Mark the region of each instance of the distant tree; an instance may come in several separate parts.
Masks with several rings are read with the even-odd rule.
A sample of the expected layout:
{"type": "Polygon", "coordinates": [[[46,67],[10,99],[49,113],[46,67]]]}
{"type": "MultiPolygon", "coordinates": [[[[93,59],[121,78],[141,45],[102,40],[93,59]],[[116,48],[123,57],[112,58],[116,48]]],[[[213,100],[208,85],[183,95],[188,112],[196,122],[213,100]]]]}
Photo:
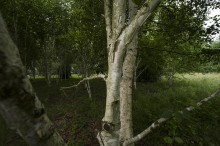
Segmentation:
{"type": "Polygon", "coordinates": [[[159,79],[161,75],[165,75],[170,76],[177,72],[181,73],[184,72],[197,71],[200,62],[199,55],[203,49],[204,43],[210,41],[210,34],[216,33],[217,27],[204,28],[205,22],[208,18],[209,7],[214,5],[205,1],[196,1],[193,3],[190,1],[174,1],[166,0],[161,3],[157,11],[154,15],[152,15],[144,26],[140,35],[139,44],[139,57],[142,58],[139,67],[137,75],[141,72],[143,73],[137,78],[140,80],[151,81],[155,81],[159,79]],[[143,68],[146,71],[142,72],[143,68]]]}

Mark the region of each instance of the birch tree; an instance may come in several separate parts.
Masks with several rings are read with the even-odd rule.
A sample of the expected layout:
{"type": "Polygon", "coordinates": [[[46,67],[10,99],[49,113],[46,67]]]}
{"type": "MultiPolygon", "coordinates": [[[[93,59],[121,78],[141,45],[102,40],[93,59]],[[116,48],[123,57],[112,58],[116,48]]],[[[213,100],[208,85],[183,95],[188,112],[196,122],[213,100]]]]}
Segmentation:
{"type": "Polygon", "coordinates": [[[102,130],[97,136],[101,145],[110,146],[118,146],[122,144],[133,136],[132,123],[132,98],[133,80],[136,60],[137,50],[137,38],[138,32],[140,28],[146,20],[156,8],[160,2],[160,0],[152,0],[150,1],[146,0],[137,11],[137,5],[131,0],[128,1],[124,0],[104,0],[104,7],[105,15],[107,38],[108,62],[108,77],[106,81],[107,89],[106,106],[104,118],[102,120],[102,130]]]}
{"type": "MultiPolygon", "coordinates": [[[[142,5],[137,5],[134,0],[104,0],[105,19],[106,23],[108,59],[108,77],[98,77],[105,79],[107,87],[106,107],[105,114],[102,120],[102,130],[97,136],[101,145],[110,146],[131,145],[142,138],[152,130],[168,119],[169,118],[161,118],[137,136],[133,136],[132,121],[132,105],[133,83],[135,70],[137,51],[137,42],[139,30],[143,24],[160,3],[160,0],[144,0],[142,5]]],[[[1,18],[0,19],[0,79],[1,83],[0,88],[0,112],[11,127],[17,130],[20,135],[24,138],[26,142],[33,146],[38,145],[47,146],[65,145],[62,139],[57,132],[53,129],[53,125],[47,116],[44,108],[33,91],[33,90],[29,81],[25,76],[24,70],[16,47],[10,38],[1,18]]],[[[77,86],[84,81],[90,80],[90,78],[86,78],[73,87],[77,86]]],[[[214,95],[203,101],[207,101],[216,95],[217,91],[214,95]]],[[[193,110],[190,107],[188,111],[193,110]]],[[[200,106],[201,102],[196,105],[200,106]]]]}
{"type": "MultiPolygon", "coordinates": [[[[135,142],[141,139],[145,134],[141,134],[133,138],[132,121],[132,97],[133,83],[135,70],[137,51],[137,42],[138,34],[139,30],[143,24],[149,17],[154,10],[156,9],[160,2],[160,0],[149,0],[141,1],[142,5],[135,5],[136,0],[104,0],[104,7],[106,27],[107,37],[108,63],[108,77],[106,80],[107,91],[106,104],[105,114],[102,120],[102,130],[97,136],[101,145],[108,146],[131,145],[135,142]]],[[[157,121],[156,123],[160,123],[164,121],[164,119],[157,121]]],[[[153,128],[157,127],[157,124],[153,124],[153,128]]],[[[150,129],[146,129],[146,131],[151,131],[150,129]]]]}
{"type": "Polygon", "coordinates": [[[61,146],[65,145],[64,141],[54,128],[52,123],[49,119],[45,111],[44,105],[40,102],[33,89],[30,82],[26,76],[24,67],[22,64],[19,53],[17,48],[11,39],[1,16],[0,14],[0,83],[0,113],[6,121],[10,128],[15,129],[18,133],[29,145],[34,146],[61,146]]]}

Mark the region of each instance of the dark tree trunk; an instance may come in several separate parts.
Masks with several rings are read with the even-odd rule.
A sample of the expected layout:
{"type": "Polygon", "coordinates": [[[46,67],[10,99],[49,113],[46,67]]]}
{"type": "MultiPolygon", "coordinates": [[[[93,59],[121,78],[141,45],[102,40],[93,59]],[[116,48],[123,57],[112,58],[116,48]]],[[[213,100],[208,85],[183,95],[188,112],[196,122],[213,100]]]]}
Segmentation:
{"type": "Polygon", "coordinates": [[[14,43],[12,41],[6,29],[5,25],[1,16],[0,17],[0,113],[7,123],[9,127],[16,130],[19,134],[29,145],[34,146],[64,146],[65,144],[61,137],[55,130],[52,123],[49,119],[45,111],[45,109],[34,92],[30,82],[26,76],[23,64],[22,64],[18,50],[14,43]]]}

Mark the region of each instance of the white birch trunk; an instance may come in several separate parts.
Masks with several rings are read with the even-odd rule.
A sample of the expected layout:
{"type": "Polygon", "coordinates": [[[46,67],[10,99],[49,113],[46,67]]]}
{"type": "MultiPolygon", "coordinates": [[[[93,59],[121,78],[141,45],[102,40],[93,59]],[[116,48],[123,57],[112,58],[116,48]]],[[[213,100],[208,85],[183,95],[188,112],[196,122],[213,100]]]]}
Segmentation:
{"type": "MultiPolygon", "coordinates": [[[[133,39],[131,43],[128,45],[127,49],[126,54],[123,65],[123,73],[121,82],[120,87],[120,127],[120,143],[123,143],[125,140],[133,137],[132,117],[132,102],[134,77],[136,60],[137,53],[138,35],[136,34],[133,39]]],[[[129,17],[131,21],[135,15],[137,11],[137,5],[134,4],[132,0],[129,0],[129,17]]]]}
{"type": "Polygon", "coordinates": [[[136,36],[128,47],[127,53],[125,59],[123,66],[123,74],[120,86],[120,121],[121,125],[120,130],[120,142],[122,142],[132,137],[133,136],[132,119],[132,101],[133,91],[133,87],[135,64],[137,52],[137,47],[136,49],[137,43],[137,36],[136,36]]]}
{"type": "Polygon", "coordinates": [[[99,135],[98,136],[101,145],[110,146],[116,146],[120,145],[119,142],[119,130],[120,126],[119,115],[119,109],[120,83],[122,71],[122,67],[123,61],[121,57],[117,57],[123,55],[120,51],[120,53],[117,51],[121,48],[119,47],[120,41],[118,40],[117,39],[121,32],[124,26],[125,20],[126,0],[113,0],[112,5],[111,7],[111,3],[109,0],[105,0],[105,13],[106,25],[108,49],[108,78],[106,81],[107,92],[106,103],[105,115],[102,121],[102,125],[103,129],[99,135]],[[112,10],[111,12],[111,8],[112,6],[112,10]]]}
{"type": "Polygon", "coordinates": [[[132,120],[131,103],[133,80],[135,63],[137,51],[136,48],[137,44],[136,43],[138,31],[139,29],[155,8],[159,4],[160,0],[153,0],[149,2],[147,0],[137,13],[135,12],[134,5],[130,5],[132,9],[129,14],[131,19],[130,24],[128,21],[128,27],[125,21],[127,0],[104,0],[106,28],[107,36],[108,60],[108,77],[106,81],[107,91],[106,104],[105,115],[102,121],[102,130],[97,136],[101,145],[108,146],[118,146],[125,140],[132,137],[132,120]],[[120,113],[121,109],[121,119],[119,119],[120,113]],[[119,132],[120,136],[121,142],[119,139],[119,132]]]}

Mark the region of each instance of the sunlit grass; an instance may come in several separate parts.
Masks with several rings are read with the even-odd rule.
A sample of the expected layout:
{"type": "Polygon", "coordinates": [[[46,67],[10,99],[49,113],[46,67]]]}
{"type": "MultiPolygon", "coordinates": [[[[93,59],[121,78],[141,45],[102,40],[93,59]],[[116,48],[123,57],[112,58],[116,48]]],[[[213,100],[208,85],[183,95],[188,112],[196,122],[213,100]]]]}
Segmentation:
{"type": "Polygon", "coordinates": [[[184,73],[186,74],[176,74],[176,76],[178,76],[180,78],[188,80],[194,80],[199,81],[204,80],[208,80],[212,82],[219,82],[220,80],[220,73],[204,73],[206,74],[202,73],[194,73],[188,74],[184,73]]]}
{"type": "Polygon", "coordinates": [[[71,78],[82,78],[82,76],[78,74],[71,74],[71,78]]]}

